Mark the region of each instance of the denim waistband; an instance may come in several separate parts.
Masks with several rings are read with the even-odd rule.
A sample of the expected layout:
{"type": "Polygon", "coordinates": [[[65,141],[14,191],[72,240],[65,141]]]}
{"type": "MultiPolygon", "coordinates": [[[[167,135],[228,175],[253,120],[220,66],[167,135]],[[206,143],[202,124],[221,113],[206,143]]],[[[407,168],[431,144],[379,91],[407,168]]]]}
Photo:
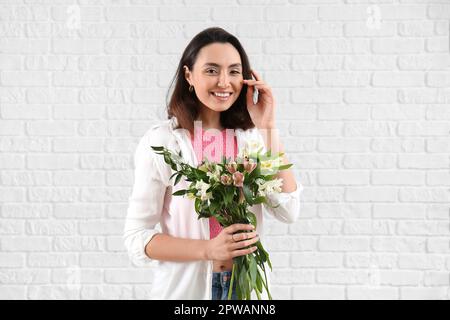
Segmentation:
{"type": "Polygon", "coordinates": [[[219,275],[222,274],[231,275],[232,273],[232,271],[223,271],[221,272],[213,272],[213,276],[215,274],[219,275]]]}

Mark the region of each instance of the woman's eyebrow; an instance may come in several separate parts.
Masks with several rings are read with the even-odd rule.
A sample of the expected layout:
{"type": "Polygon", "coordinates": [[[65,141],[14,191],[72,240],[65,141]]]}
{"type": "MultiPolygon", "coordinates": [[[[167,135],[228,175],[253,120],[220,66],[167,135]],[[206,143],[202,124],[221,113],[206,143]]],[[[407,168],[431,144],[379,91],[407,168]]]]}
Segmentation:
{"type": "MultiPolygon", "coordinates": [[[[209,66],[222,67],[219,64],[210,62],[209,63],[205,63],[204,66],[205,68],[205,66],[209,66]]],[[[228,67],[230,68],[238,66],[243,66],[239,63],[235,63],[233,64],[232,64],[228,67]]]]}

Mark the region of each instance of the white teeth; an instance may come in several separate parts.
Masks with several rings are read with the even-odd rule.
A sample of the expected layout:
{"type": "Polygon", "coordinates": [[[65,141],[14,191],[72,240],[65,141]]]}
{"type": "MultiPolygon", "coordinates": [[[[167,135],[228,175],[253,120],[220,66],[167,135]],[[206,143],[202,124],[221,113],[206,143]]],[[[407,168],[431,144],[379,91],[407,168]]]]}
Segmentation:
{"type": "Polygon", "coordinates": [[[217,96],[222,97],[227,97],[231,94],[229,93],[224,93],[226,94],[218,93],[213,93],[217,96]]]}

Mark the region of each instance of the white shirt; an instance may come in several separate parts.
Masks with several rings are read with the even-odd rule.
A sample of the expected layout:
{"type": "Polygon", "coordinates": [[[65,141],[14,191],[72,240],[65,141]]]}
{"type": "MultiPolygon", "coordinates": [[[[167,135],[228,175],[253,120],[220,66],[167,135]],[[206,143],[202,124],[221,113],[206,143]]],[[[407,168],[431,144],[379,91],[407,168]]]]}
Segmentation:
{"type": "MultiPolygon", "coordinates": [[[[183,179],[174,187],[174,179],[168,180],[174,171],[164,162],[163,156],[155,153],[150,146],[163,146],[174,152],[181,151],[183,160],[192,166],[197,166],[199,162],[191,144],[189,132],[184,129],[174,129],[178,120],[174,117],[169,120],[165,120],[149,129],[141,139],[137,147],[134,160],[135,168],[135,179],[128,207],[124,230],[124,238],[125,246],[133,263],[138,266],[157,266],[154,270],[154,278],[150,295],[150,299],[172,300],[193,299],[211,300],[213,265],[213,261],[172,262],[150,259],[145,253],[145,247],[155,234],[162,233],[181,238],[210,240],[209,218],[198,219],[194,207],[194,201],[184,196],[171,196],[176,190],[188,188],[188,183],[183,179]],[[156,229],[159,223],[161,230],[156,229]]],[[[263,204],[254,205],[249,209],[257,216],[257,232],[263,245],[265,245],[263,227],[263,211],[265,218],[275,217],[279,221],[286,223],[293,223],[297,219],[300,209],[300,194],[303,189],[302,184],[297,184],[297,191],[286,193],[272,194],[267,197],[269,201],[273,206],[280,205],[275,209],[263,204]]],[[[238,150],[242,149],[247,140],[258,139],[264,146],[264,140],[256,127],[248,130],[235,129],[238,150]]],[[[270,269],[267,265],[266,272],[270,290],[270,269]]],[[[264,288],[261,298],[268,299],[264,288]]],[[[257,299],[256,293],[252,291],[252,299],[257,299]]]]}

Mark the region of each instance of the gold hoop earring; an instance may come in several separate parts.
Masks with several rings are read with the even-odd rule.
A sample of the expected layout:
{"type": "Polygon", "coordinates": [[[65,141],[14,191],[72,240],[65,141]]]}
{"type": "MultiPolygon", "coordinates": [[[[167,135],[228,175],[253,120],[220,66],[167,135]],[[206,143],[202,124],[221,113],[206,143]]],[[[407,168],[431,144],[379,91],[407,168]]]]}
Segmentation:
{"type": "Polygon", "coordinates": [[[189,90],[189,92],[192,92],[193,91],[193,87],[194,86],[190,85],[189,90]]]}

